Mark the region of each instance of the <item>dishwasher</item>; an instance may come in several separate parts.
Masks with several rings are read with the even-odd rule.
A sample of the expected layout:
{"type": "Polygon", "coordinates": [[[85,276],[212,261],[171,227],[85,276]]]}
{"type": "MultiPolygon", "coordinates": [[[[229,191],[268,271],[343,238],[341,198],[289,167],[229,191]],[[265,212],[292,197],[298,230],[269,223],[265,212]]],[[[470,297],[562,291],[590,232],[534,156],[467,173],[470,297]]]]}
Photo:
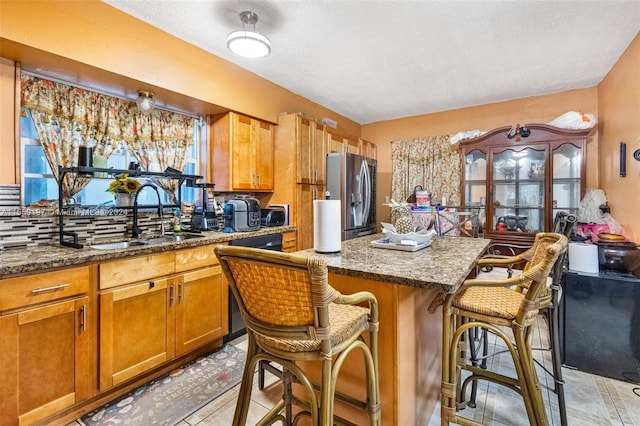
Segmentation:
{"type": "MultiPolygon", "coordinates": [[[[277,251],[282,251],[282,233],[271,234],[237,239],[229,241],[229,245],[249,247],[277,251]]],[[[243,320],[241,316],[237,302],[231,291],[229,291],[229,314],[228,318],[229,324],[229,334],[225,336],[223,340],[225,343],[235,339],[240,336],[246,333],[246,328],[243,320]]]]}

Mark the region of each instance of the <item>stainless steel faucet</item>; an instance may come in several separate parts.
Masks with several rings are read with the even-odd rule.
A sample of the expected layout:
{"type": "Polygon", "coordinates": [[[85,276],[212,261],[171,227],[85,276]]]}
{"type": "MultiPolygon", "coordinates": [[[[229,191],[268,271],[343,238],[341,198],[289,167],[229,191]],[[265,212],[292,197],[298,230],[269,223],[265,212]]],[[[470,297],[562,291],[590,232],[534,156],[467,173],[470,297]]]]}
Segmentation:
{"type": "Polygon", "coordinates": [[[155,192],[157,196],[158,200],[158,216],[160,220],[160,225],[161,235],[165,234],[164,222],[163,211],[163,206],[161,201],[160,194],[156,186],[148,183],[147,183],[140,186],[134,197],[133,211],[133,215],[132,238],[140,238],[143,231],[138,225],[138,196],[141,191],[146,187],[151,187],[155,192]]]}

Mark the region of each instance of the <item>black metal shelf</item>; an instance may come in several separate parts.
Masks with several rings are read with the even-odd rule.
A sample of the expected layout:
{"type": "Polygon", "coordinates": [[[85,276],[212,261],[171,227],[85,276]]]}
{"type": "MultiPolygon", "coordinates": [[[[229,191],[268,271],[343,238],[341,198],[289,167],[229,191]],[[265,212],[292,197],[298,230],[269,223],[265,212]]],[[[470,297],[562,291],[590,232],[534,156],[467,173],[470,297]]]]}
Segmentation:
{"type": "MultiPolygon", "coordinates": [[[[126,174],[130,177],[135,178],[142,178],[146,177],[159,178],[174,179],[179,181],[177,198],[178,202],[177,207],[181,206],[182,185],[186,180],[188,186],[193,187],[200,185],[196,181],[204,176],[196,175],[190,175],[184,174],[178,170],[169,168],[163,172],[151,172],[138,169],[136,170],[105,168],[83,167],[64,167],[58,166],[58,177],[57,181],[58,187],[59,206],[58,210],[59,232],[59,239],[60,245],[76,248],[83,248],[82,244],[78,242],[78,233],[74,231],[64,231],[63,196],[61,182],[67,174],[75,174],[81,177],[91,179],[112,179],[121,174],[126,174]],[[96,177],[95,173],[105,174],[110,177],[96,177]],[[66,239],[70,237],[72,241],[66,239]]],[[[140,208],[156,208],[159,206],[140,206],[140,208]]],[[[125,209],[129,209],[132,207],[118,207],[116,206],[112,208],[125,209]]]]}

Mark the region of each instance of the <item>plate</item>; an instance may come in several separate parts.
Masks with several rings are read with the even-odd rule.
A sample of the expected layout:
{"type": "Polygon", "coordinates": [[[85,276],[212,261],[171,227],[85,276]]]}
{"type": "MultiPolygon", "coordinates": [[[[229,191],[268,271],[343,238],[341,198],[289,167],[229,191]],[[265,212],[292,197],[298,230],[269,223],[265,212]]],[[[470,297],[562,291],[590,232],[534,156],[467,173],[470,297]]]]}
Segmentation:
{"type": "Polygon", "coordinates": [[[425,248],[431,245],[432,241],[430,240],[421,244],[415,245],[398,244],[391,242],[384,242],[388,240],[386,239],[371,241],[371,245],[376,248],[404,251],[414,252],[425,248]]]}

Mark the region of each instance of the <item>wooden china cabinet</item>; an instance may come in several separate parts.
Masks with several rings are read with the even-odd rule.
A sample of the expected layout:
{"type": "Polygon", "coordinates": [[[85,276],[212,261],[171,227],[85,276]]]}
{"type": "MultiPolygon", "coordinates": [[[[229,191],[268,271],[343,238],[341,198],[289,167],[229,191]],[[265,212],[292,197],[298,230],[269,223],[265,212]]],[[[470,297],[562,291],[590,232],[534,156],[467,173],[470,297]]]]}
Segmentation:
{"type": "Polygon", "coordinates": [[[552,231],[554,215],[559,211],[577,214],[580,201],[585,194],[586,168],[586,144],[593,129],[569,130],[542,124],[530,124],[519,128],[516,135],[509,126],[498,128],[478,137],[460,143],[462,167],[461,194],[465,208],[485,206],[482,220],[485,238],[490,238],[496,243],[531,244],[536,233],[552,231]]]}

